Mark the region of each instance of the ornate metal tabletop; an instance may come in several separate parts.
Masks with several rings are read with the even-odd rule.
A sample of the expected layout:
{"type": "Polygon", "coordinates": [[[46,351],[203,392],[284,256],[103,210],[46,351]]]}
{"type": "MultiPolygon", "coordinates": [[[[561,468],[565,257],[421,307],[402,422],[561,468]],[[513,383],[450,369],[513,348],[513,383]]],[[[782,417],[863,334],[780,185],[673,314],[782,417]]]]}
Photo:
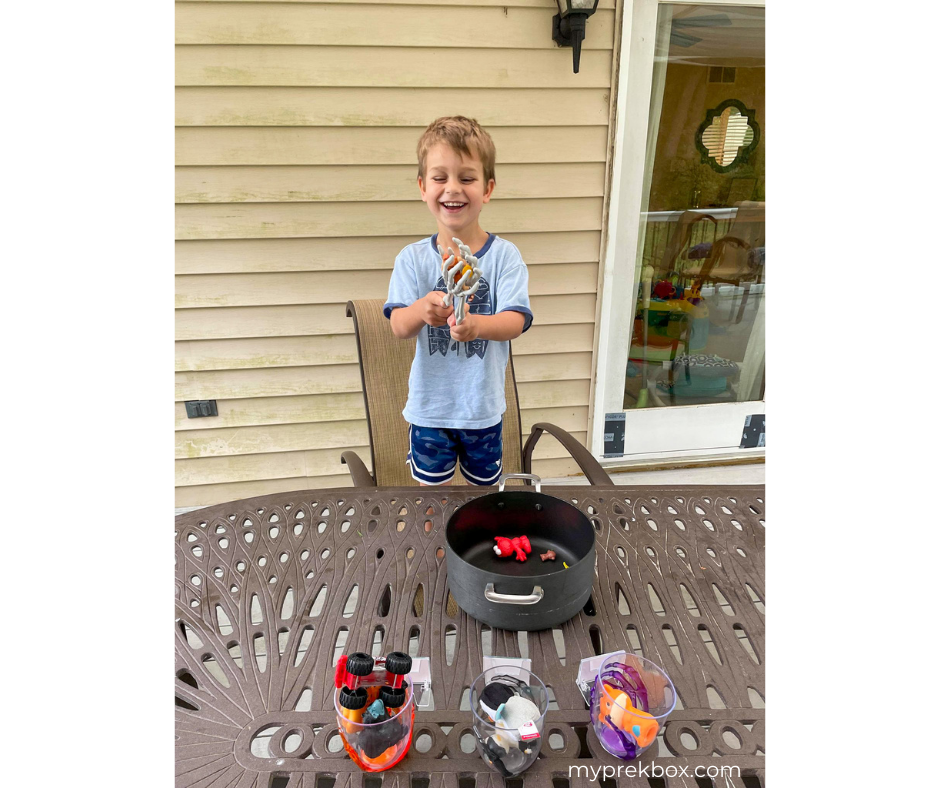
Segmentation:
{"type": "Polygon", "coordinates": [[[443,527],[457,506],[487,492],[468,488],[338,489],[280,493],[210,507],[176,517],[176,697],[177,786],[237,788],[448,788],[501,787],[504,780],[486,767],[474,748],[467,688],[483,669],[483,656],[525,657],[552,692],[545,737],[537,763],[511,783],[513,788],[583,788],[628,765],[603,751],[590,724],[590,715],[575,683],[580,659],[624,648],[660,664],[672,679],[680,699],[636,778],[623,769],[615,776],[618,787],[732,786],[750,788],[764,784],[764,487],[554,487],[542,491],[572,502],[590,518],[596,530],[597,572],[591,597],[583,610],[559,628],[527,633],[488,629],[459,610],[448,592],[443,527]],[[361,650],[377,656],[396,650],[431,658],[431,707],[417,711],[414,743],[404,762],[385,773],[363,774],[342,750],[332,703],[333,665],[341,654],[361,650]],[[650,772],[649,755],[663,772],[650,772]]]}

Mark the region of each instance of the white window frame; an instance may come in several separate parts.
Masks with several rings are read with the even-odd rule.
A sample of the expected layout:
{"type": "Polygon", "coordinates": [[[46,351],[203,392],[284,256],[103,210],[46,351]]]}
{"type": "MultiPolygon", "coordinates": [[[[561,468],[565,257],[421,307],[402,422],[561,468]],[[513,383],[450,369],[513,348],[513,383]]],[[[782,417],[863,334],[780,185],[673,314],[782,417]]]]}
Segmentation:
{"type": "MultiPolygon", "coordinates": [[[[615,298],[620,293],[632,303],[637,286],[636,272],[649,115],[658,4],[765,7],[765,2],[730,2],[726,0],[624,0],[619,66],[615,95],[617,99],[608,213],[602,272],[598,282],[599,313],[590,403],[588,447],[603,466],[616,467],[685,459],[711,459],[765,455],[765,448],[654,451],[631,454],[621,458],[603,458],[606,403],[622,401],[628,353],[615,351],[612,343],[621,342],[631,329],[635,314],[615,298]]],[[[656,433],[657,424],[678,419],[695,422],[700,408],[722,408],[720,420],[733,419],[743,424],[745,415],[764,412],[764,402],[740,402],[708,405],[653,408],[630,412],[626,429],[640,428],[656,433]]]]}

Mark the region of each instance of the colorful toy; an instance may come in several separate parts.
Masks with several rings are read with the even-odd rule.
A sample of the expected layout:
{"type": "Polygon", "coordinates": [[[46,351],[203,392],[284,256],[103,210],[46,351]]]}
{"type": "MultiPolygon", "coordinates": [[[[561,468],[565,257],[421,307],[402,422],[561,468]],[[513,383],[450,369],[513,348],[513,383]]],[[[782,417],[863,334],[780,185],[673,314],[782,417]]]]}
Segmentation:
{"type": "Polygon", "coordinates": [[[375,700],[361,717],[364,727],[359,734],[360,758],[368,765],[378,769],[382,768],[391,760],[400,754],[396,745],[407,735],[407,731],[399,721],[392,719],[381,700],[375,700]]]}
{"type": "Polygon", "coordinates": [[[388,686],[384,686],[380,689],[379,696],[379,700],[387,708],[390,715],[397,714],[400,708],[404,705],[406,698],[406,690],[409,684],[405,683],[403,687],[399,688],[393,688],[388,686]]]}
{"type": "Polygon", "coordinates": [[[479,701],[480,707],[491,719],[495,720],[497,715],[498,709],[502,707],[515,693],[512,687],[502,682],[495,681],[486,685],[481,693],[479,701]]]}
{"type": "Polygon", "coordinates": [[[535,703],[531,687],[520,679],[512,676],[500,674],[484,687],[478,699],[479,707],[485,719],[493,724],[485,733],[474,729],[485,760],[505,777],[511,776],[523,770],[540,737],[536,724],[541,715],[539,705],[535,703]]]}
{"type": "Polygon", "coordinates": [[[653,297],[664,300],[672,298],[676,295],[676,287],[670,282],[663,280],[657,283],[653,288],[652,293],[653,297]]]}
{"type": "Polygon", "coordinates": [[[660,724],[648,713],[635,708],[626,692],[614,690],[608,686],[608,690],[612,695],[614,699],[612,704],[605,696],[601,701],[602,712],[607,705],[605,716],[615,728],[626,731],[633,735],[640,747],[645,747],[652,743],[658,732],[660,724]]]}
{"type": "Polygon", "coordinates": [[[533,701],[519,695],[514,695],[509,698],[496,709],[495,720],[500,727],[515,730],[522,728],[527,722],[537,720],[540,715],[538,707],[533,701]]]}
{"type": "Polygon", "coordinates": [[[338,728],[344,748],[354,762],[366,771],[381,771],[391,767],[405,757],[411,745],[414,716],[413,698],[408,697],[411,689],[405,679],[412,667],[412,658],[403,652],[393,652],[384,658],[374,659],[364,652],[355,652],[338,660],[334,676],[338,728]]]}
{"type": "Polygon", "coordinates": [[[395,651],[388,654],[385,659],[384,665],[386,673],[386,686],[395,689],[402,688],[405,684],[404,679],[411,671],[413,664],[411,656],[402,652],[395,651]]]}
{"type": "Polygon", "coordinates": [[[450,257],[446,254],[440,245],[437,246],[442,255],[442,276],[446,279],[449,271],[453,268],[457,269],[455,274],[455,278],[464,276],[468,272],[472,273],[472,267],[466,263],[458,251],[455,255],[449,247],[447,251],[451,253],[450,257]],[[452,261],[449,267],[447,264],[448,260],[452,261]]]}
{"type": "Polygon", "coordinates": [[[464,319],[467,299],[472,300],[473,295],[479,287],[482,279],[482,272],[477,266],[477,259],[472,253],[468,246],[455,237],[453,241],[458,247],[457,254],[449,246],[446,253],[442,246],[438,243],[438,249],[442,257],[442,275],[445,282],[446,294],[443,300],[444,306],[449,306],[453,301],[454,307],[455,322],[458,326],[464,319]]]}
{"type": "Polygon", "coordinates": [[[502,557],[507,557],[515,551],[515,557],[517,561],[523,562],[527,560],[527,554],[532,552],[531,545],[526,535],[510,539],[502,537],[495,537],[496,544],[493,549],[497,556],[502,557]]]}
{"type": "Polygon", "coordinates": [[[555,561],[556,557],[556,552],[549,550],[545,553],[540,554],[540,557],[543,562],[549,560],[555,561]]]}
{"type": "Polygon", "coordinates": [[[528,743],[520,738],[520,732],[527,723],[536,721],[540,718],[539,708],[533,701],[518,695],[514,695],[496,709],[494,719],[497,731],[492,737],[499,746],[508,751],[514,748],[527,752],[529,748],[528,743]]]}
{"type": "Polygon", "coordinates": [[[637,669],[616,661],[596,677],[591,687],[591,706],[599,709],[597,717],[603,724],[599,734],[605,749],[618,757],[629,759],[635,757],[639,751],[652,743],[659,730],[659,722],[648,713],[649,703],[646,688],[637,669]]]}
{"type": "Polygon", "coordinates": [[[672,361],[679,352],[696,353],[701,352],[707,344],[710,328],[708,305],[695,288],[676,288],[674,296],[665,300],[653,299],[638,312],[634,324],[629,360],[642,371],[645,363],[660,364],[664,361],[672,361]]]}
{"type": "MultiPolygon", "coordinates": [[[[363,710],[366,706],[368,701],[368,695],[366,689],[362,687],[352,690],[345,686],[340,689],[339,700],[339,705],[342,710],[342,716],[351,723],[362,723],[363,710]]],[[[343,727],[350,733],[354,728],[346,722],[343,727]]]]}
{"type": "Polygon", "coordinates": [[[362,652],[356,652],[347,656],[341,656],[337,663],[334,679],[335,688],[345,686],[352,690],[357,689],[362,683],[363,679],[371,674],[374,668],[374,659],[369,655],[362,652]]]}

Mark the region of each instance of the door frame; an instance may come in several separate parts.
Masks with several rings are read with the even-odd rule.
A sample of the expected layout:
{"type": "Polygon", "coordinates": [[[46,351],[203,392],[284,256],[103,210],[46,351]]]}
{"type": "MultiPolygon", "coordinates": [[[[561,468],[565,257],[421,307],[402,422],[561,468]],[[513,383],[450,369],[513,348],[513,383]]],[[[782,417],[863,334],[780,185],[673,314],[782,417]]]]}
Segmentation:
{"type": "MultiPolygon", "coordinates": [[[[765,7],[764,1],[732,2],[728,0],[625,0],[620,33],[620,57],[614,95],[618,97],[616,109],[602,271],[598,283],[598,309],[589,415],[588,447],[603,466],[625,466],[677,459],[700,460],[764,456],[765,449],[720,448],[704,450],[675,450],[638,453],[616,458],[603,458],[606,403],[618,401],[622,404],[628,354],[615,352],[614,344],[629,331],[635,317],[631,310],[619,308],[616,294],[627,294],[632,303],[637,286],[636,262],[639,249],[639,238],[658,8],[660,4],[765,7]]],[[[727,403],[647,409],[635,412],[633,420],[642,413],[645,429],[655,430],[657,421],[666,417],[695,420],[701,408],[726,408],[722,413],[743,423],[743,417],[749,413],[764,413],[764,401],[746,403],[727,403]]]]}

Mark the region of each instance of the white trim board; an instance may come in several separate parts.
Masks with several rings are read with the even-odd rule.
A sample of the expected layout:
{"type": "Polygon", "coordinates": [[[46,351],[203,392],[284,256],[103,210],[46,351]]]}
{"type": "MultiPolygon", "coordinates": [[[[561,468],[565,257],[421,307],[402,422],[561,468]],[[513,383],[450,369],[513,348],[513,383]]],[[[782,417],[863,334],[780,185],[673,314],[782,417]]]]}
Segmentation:
{"type": "MultiPolygon", "coordinates": [[[[634,316],[624,302],[632,304],[637,287],[640,233],[644,217],[643,192],[650,100],[652,89],[656,23],[660,0],[625,0],[623,18],[620,31],[619,66],[614,94],[617,98],[615,134],[613,144],[608,213],[598,290],[599,299],[595,369],[592,385],[587,442],[589,450],[600,460],[603,450],[606,413],[624,410],[608,404],[623,401],[623,388],[626,375],[627,354],[615,347],[627,334],[634,316]]],[[[765,7],[765,2],[734,3],[723,0],[679,0],[679,4],[745,7],[765,7]]],[[[653,424],[658,417],[639,416],[639,412],[630,410],[627,426],[627,440],[636,427],[635,417],[653,424]]],[[[738,404],[751,413],[764,413],[764,402],[724,403],[725,408],[738,404]]],[[[671,450],[653,452],[639,451],[626,457],[662,458],[675,455],[671,450]]],[[[720,452],[746,456],[754,450],[721,448],[720,452]]],[[[648,410],[675,413],[676,407],[648,410]]],[[[701,454],[703,448],[689,450],[695,455],[701,454]]],[[[738,409],[728,411],[738,418],[738,409]]]]}

